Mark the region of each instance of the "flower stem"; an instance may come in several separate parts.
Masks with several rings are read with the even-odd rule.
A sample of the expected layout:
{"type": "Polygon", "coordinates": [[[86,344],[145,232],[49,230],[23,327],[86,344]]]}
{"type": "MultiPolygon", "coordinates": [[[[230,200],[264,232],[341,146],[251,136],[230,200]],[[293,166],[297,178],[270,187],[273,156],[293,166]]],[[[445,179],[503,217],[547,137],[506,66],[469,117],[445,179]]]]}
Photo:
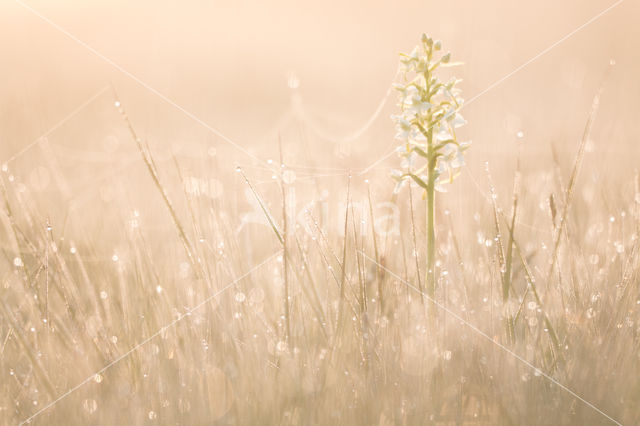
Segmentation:
{"type": "Polygon", "coordinates": [[[437,159],[433,143],[433,136],[432,129],[429,129],[427,137],[428,159],[428,174],[426,208],[427,208],[427,259],[426,288],[428,297],[433,299],[435,294],[435,182],[436,178],[435,173],[437,159]]]}
{"type": "MultiPolygon", "coordinates": [[[[426,204],[427,212],[427,251],[426,286],[427,296],[433,300],[435,293],[435,192],[436,172],[437,158],[433,138],[433,125],[429,119],[429,126],[426,130],[427,148],[427,163],[428,175],[426,204]]],[[[428,69],[424,75],[427,86],[427,102],[431,103],[431,73],[428,69]]],[[[429,61],[431,58],[431,49],[429,49],[429,61]]]]}

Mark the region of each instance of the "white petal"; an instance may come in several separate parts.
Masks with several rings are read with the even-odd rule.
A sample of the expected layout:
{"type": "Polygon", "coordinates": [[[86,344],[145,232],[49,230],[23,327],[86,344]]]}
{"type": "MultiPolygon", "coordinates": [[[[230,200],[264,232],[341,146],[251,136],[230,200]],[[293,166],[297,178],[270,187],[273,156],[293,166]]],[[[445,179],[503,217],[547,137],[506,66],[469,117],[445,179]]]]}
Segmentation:
{"type": "Polygon", "coordinates": [[[462,114],[456,113],[451,123],[454,128],[458,128],[468,123],[467,122],[461,115],[462,114]]]}
{"type": "Polygon", "coordinates": [[[443,141],[453,139],[453,137],[446,129],[442,129],[436,133],[435,138],[436,141],[443,141]]]}

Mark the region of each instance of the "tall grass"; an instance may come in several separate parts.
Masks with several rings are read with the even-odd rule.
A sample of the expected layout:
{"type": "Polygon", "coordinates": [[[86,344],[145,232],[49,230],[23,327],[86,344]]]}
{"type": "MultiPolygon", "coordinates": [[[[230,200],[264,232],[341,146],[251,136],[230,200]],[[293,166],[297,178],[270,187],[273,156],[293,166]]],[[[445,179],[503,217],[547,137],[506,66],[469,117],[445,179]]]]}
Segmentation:
{"type": "MultiPolygon", "coordinates": [[[[258,171],[223,172],[204,163],[203,176],[222,180],[236,194],[248,188],[258,202],[265,222],[238,229],[246,205],[230,196],[220,199],[185,192],[184,160],[157,163],[152,146],[139,139],[130,120],[124,119],[140,157],[137,181],[121,188],[111,203],[116,215],[108,230],[119,243],[117,255],[97,231],[108,212],[94,208],[82,213],[96,219],[95,228],[77,229],[39,207],[39,193],[20,186],[20,168],[1,172],[0,351],[0,425],[13,425],[30,418],[33,424],[302,424],[611,424],[611,418],[628,425],[640,422],[639,315],[640,181],[637,174],[621,172],[619,180],[598,185],[579,178],[587,130],[572,164],[559,153],[557,170],[545,159],[513,175],[494,167],[486,185],[465,174],[465,205],[457,205],[454,197],[443,196],[436,215],[437,286],[428,291],[422,287],[427,261],[421,243],[429,236],[425,224],[412,218],[427,214],[425,204],[413,205],[414,192],[401,193],[391,198],[401,212],[398,235],[378,222],[376,206],[391,195],[384,173],[370,176],[368,184],[348,175],[331,181],[284,182],[282,170],[267,171],[276,176],[274,185],[256,185],[258,171]],[[320,203],[298,217],[288,216],[287,192],[290,186],[318,198],[323,187],[333,189],[327,200],[340,217],[324,219],[320,203]],[[577,197],[582,187],[607,196],[577,197]],[[552,382],[549,377],[576,393],[583,401],[552,382]],[[424,314],[426,304],[434,313],[433,319],[424,314]],[[564,185],[564,170],[571,170],[564,185]],[[536,367],[521,362],[512,352],[536,367]]],[[[283,143],[281,164],[292,162],[283,143]]]]}

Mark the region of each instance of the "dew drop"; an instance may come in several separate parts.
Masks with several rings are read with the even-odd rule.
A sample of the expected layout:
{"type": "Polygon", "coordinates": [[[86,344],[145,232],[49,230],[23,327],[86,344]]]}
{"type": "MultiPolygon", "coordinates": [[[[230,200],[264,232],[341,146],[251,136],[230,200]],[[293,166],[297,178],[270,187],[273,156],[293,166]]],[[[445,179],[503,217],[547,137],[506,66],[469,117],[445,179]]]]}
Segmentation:
{"type": "Polygon", "coordinates": [[[95,412],[97,409],[97,401],[93,399],[85,399],[83,403],[83,406],[84,410],[91,414],[95,412]]]}

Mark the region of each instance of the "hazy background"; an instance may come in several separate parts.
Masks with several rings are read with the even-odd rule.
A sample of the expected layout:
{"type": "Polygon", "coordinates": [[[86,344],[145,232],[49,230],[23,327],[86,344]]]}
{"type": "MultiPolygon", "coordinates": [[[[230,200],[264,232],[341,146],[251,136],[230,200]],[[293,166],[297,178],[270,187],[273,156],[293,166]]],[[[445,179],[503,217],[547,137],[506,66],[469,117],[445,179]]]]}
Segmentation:
{"type": "MultiPolygon", "coordinates": [[[[461,79],[464,97],[469,100],[614,3],[606,1],[536,2],[337,2],[262,1],[120,2],[31,1],[25,4],[260,159],[278,159],[278,142],[281,138],[286,162],[300,166],[298,176],[336,174],[340,176],[305,181],[319,198],[322,191],[343,189],[346,170],[367,167],[394,148],[391,114],[398,112],[393,92],[370,127],[356,140],[343,139],[362,129],[383,100],[398,68],[398,53],[411,51],[423,31],[443,40],[445,48],[466,65],[450,70],[461,79]]],[[[16,180],[41,193],[39,199],[53,222],[60,223],[98,202],[120,208],[114,197],[124,187],[138,203],[159,202],[148,190],[149,181],[136,148],[114,104],[113,86],[140,137],[149,143],[164,173],[175,170],[171,155],[176,155],[188,176],[215,176],[216,196],[245,200],[243,180],[228,181],[238,163],[245,167],[256,184],[270,180],[272,172],[195,120],[16,2],[7,0],[0,4],[0,100],[0,165],[7,160],[16,180]],[[34,144],[43,133],[46,139],[34,144]]],[[[453,186],[454,212],[467,208],[463,201],[471,196],[458,188],[468,186],[486,189],[483,166],[487,160],[497,176],[507,176],[498,191],[509,193],[517,155],[529,176],[548,170],[556,155],[567,177],[594,95],[604,80],[604,89],[581,179],[598,184],[615,175],[627,181],[640,156],[637,100],[640,93],[640,31],[635,23],[640,11],[639,3],[627,0],[469,104],[462,112],[469,122],[460,137],[474,141],[467,160],[471,167],[453,186]]],[[[393,185],[387,175],[400,161],[392,154],[369,175],[385,199],[393,185]]],[[[166,184],[178,182],[175,175],[163,179],[166,184]]],[[[105,206],[93,220],[106,217],[105,206]]]]}
{"type": "MultiPolygon", "coordinates": [[[[26,4],[242,145],[250,147],[269,133],[290,104],[288,73],[297,73],[304,109],[333,135],[346,135],[360,127],[374,111],[395,75],[399,52],[411,50],[423,31],[443,40],[445,48],[467,64],[454,72],[465,80],[461,87],[468,99],[610,5],[612,1],[465,2],[297,1],[233,1],[160,1],[30,1],[26,4]]],[[[524,130],[527,143],[547,149],[551,140],[575,145],[592,98],[611,58],[617,63],[607,84],[596,135],[609,135],[595,146],[616,155],[638,154],[637,143],[628,144],[638,136],[637,110],[640,32],[636,23],[640,8],[637,2],[626,1],[464,109],[477,151],[498,152],[509,149],[517,131],[524,130]]],[[[211,137],[208,131],[12,0],[3,0],[0,6],[0,59],[0,156],[7,157],[38,137],[110,82],[115,85],[141,132],[158,143],[211,137]]],[[[395,109],[394,96],[372,128],[356,145],[367,146],[367,156],[373,158],[384,153],[394,131],[388,117],[395,109]]],[[[98,108],[112,102],[109,91],[49,138],[62,139],[74,129],[106,123],[98,108]]],[[[77,149],[99,150],[99,142],[90,139],[73,142],[77,149]]],[[[255,149],[268,153],[275,140],[267,140],[255,149]]]]}

